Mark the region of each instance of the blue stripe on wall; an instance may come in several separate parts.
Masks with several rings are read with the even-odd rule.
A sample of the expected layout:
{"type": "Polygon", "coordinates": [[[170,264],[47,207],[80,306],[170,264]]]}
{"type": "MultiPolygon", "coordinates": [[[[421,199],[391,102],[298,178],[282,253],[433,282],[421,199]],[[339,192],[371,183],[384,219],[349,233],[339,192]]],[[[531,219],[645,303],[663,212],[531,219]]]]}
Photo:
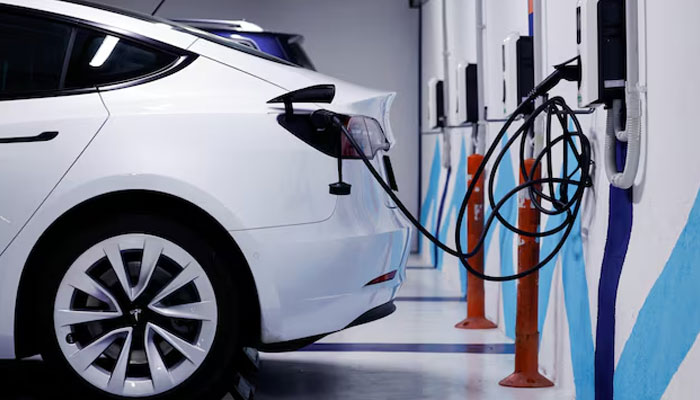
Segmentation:
{"type": "MultiPolygon", "coordinates": [[[[581,235],[581,218],[580,213],[576,219],[570,235],[561,250],[562,266],[562,276],[565,304],[569,329],[570,349],[577,400],[592,400],[595,396],[595,379],[594,370],[595,366],[593,338],[587,279],[585,271],[585,260],[583,252],[583,243],[581,235]]],[[[567,144],[568,160],[575,160],[574,152],[567,144]]],[[[574,197],[576,186],[569,186],[569,198],[574,197]]],[[[569,120],[569,129],[572,133],[575,129],[573,121],[569,120]]],[[[582,178],[579,170],[572,178],[576,180],[582,178]]],[[[577,165],[570,165],[569,175],[575,169],[577,165]]]]}
{"type": "Polygon", "coordinates": [[[562,249],[562,276],[564,292],[564,297],[569,328],[571,358],[576,389],[576,400],[591,400],[595,398],[594,353],[594,348],[588,290],[581,234],[581,221],[579,216],[576,220],[571,234],[562,249]]]}
{"type": "MultiPolygon", "coordinates": [[[[420,223],[432,232],[434,232],[435,226],[437,219],[437,204],[438,188],[441,169],[441,159],[440,142],[439,137],[436,140],[434,153],[430,171],[429,182],[426,193],[426,196],[421,206],[421,210],[420,223]],[[431,221],[431,226],[428,226],[428,221],[429,217],[431,221]],[[432,213],[432,217],[430,217],[431,211],[432,213]]],[[[436,261],[434,257],[434,245],[429,242],[429,249],[432,258],[431,261],[433,266],[435,266],[436,261]]],[[[424,238],[420,237],[418,241],[419,246],[417,251],[422,252],[422,245],[424,238]]]]}
{"type": "MultiPolygon", "coordinates": [[[[511,338],[515,338],[515,321],[517,289],[515,281],[508,281],[501,284],[504,313],[504,323],[506,335],[511,338]]],[[[498,176],[494,192],[496,202],[505,197],[508,192],[516,186],[510,150],[508,150],[499,167],[498,176]]],[[[515,272],[513,261],[513,243],[514,233],[501,227],[498,229],[499,237],[500,271],[502,275],[510,275],[515,272]]],[[[503,217],[512,224],[517,224],[517,196],[514,196],[505,203],[501,210],[503,217]]],[[[485,266],[489,248],[494,230],[497,223],[496,222],[487,234],[484,245],[485,253],[484,252],[485,266]]],[[[488,208],[485,214],[485,220],[487,219],[492,209],[488,208]]],[[[507,142],[507,137],[504,137],[502,143],[503,147],[507,142]]]]}
{"type": "MultiPolygon", "coordinates": [[[[700,286],[700,269],[697,264],[700,259],[700,191],[698,193],[686,225],[678,240],[664,269],[652,288],[639,314],[629,339],[625,345],[614,376],[614,393],[617,400],[660,399],[666,390],[673,376],[697,339],[700,329],[700,297],[698,293],[700,286]]],[[[688,398],[697,398],[698,393],[692,394],[687,393],[688,398]]]]}
{"type": "MultiPolygon", "coordinates": [[[[595,400],[609,400],[613,398],[614,350],[615,326],[615,306],[620,277],[629,243],[633,221],[632,191],[615,188],[611,185],[610,189],[608,226],[607,237],[599,282],[598,297],[598,314],[596,336],[595,363],[595,400]]],[[[626,155],[626,144],[618,142],[617,147],[617,154],[618,170],[622,169],[626,155]]]]}
{"type": "MultiPolygon", "coordinates": [[[[554,271],[559,257],[555,257],[546,264],[540,271],[538,298],[538,331],[541,333],[546,319],[554,271]]],[[[552,252],[555,247],[562,237],[563,231],[555,233],[551,236],[542,239],[541,251],[541,255],[546,255],[552,252]]],[[[565,215],[555,215],[548,218],[544,228],[546,232],[562,224],[565,219],[565,215]]]]}
{"type": "MultiPolygon", "coordinates": [[[[581,234],[581,220],[579,215],[575,222],[571,233],[561,250],[560,255],[548,263],[540,272],[540,279],[538,313],[538,329],[541,333],[546,318],[552,283],[553,271],[560,256],[562,261],[562,283],[564,294],[565,305],[569,328],[569,336],[571,356],[577,400],[590,400],[594,398],[594,351],[587,281],[585,271],[585,264],[581,234]]],[[[563,235],[563,231],[554,235],[543,239],[541,253],[544,257],[552,251],[563,235]]],[[[561,224],[565,219],[565,215],[557,215],[549,218],[546,225],[545,230],[550,230],[561,224]]],[[[570,161],[574,159],[573,150],[567,146],[570,161]]],[[[573,197],[576,187],[569,187],[569,198],[573,197]]],[[[577,165],[570,165],[567,175],[571,174],[575,169],[577,165]]],[[[575,128],[570,120],[569,130],[573,131],[575,128]]],[[[580,179],[580,172],[574,175],[573,179],[580,179]]]]}
{"type": "MultiPolygon", "coordinates": [[[[433,233],[441,242],[445,243],[444,237],[440,239],[441,226],[443,219],[444,207],[448,192],[452,169],[448,167],[445,181],[437,216],[437,222],[433,233]]],[[[435,266],[438,270],[442,268],[442,264],[444,253],[445,252],[440,250],[434,245],[434,252],[435,266]]],[[[450,222],[448,217],[445,222],[445,230],[449,226],[450,222]]]]}
{"type": "MultiPolygon", "coordinates": [[[[538,331],[542,332],[545,320],[546,320],[550,295],[554,271],[560,256],[558,255],[548,262],[540,271],[538,297],[538,331]]],[[[550,236],[543,238],[540,250],[541,257],[551,253],[560,241],[563,235],[563,230],[550,236]]],[[[545,226],[544,231],[549,231],[559,226],[564,222],[566,215],[564,214],[548,216],[545,226]]],[[[569,153],[570,159],[573,159],[572,150],[567,146],[569,153]]],[[[560,185],[555,185],[555,191],[558,193],[560,185]]],[[[572,122],[569,120],[569,130],[572,130],[572,122]]],[[[565,176],[565,171],[561,171],[560,177],[565,176]]],[[[571,166],[569,173],[575,168],[571,166]]],[[[573,192],[570,188],[569,195],[573,192]]]]}
{"type": "MultiPolygon", "coordinates": [[[[465,136],[462,136],[461,145],[460,156],[456,173],[452,199],[448,208],[443,217],[444,224],[439,231],[438,236],[444,243],[447,239],[449,228],[453,226],[452,217],[456,218],[463,199],[466,193],[467,187],[467,167],[466,140],[465,136]]],[[[460,274],[462,293],[466,295],[466,270],[460,265],[460,274]]],[[[466,220],[462,227],[462,245],[465,250],[467,247],[467,239],[466,220]]],[[[438,258],[438,268],[441,268],[445,252],[441,251],[438,258]]]]}

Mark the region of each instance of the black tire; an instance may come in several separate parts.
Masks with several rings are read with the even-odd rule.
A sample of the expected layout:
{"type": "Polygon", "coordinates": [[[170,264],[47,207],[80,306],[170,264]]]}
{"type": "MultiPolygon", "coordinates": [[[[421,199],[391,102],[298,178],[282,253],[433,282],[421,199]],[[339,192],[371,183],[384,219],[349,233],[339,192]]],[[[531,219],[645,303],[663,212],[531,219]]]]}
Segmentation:
{"type": "Polygon", "coordinates": [[[124,399],[128,398],[113,395],[96,388],[75,372],[62,353],[54,329],[53,312],[54,302],[62,279],[73,262],[89,248],[106,239],[123,234],[138,233],[160,237],[176,244],[193,256],[204,270],[214,290],[218,311],[216,332],[212,347],[200,367],[182,383],[169,391],[152,396],[138,398],[166,400],[175,399],[219,400],[230,390],[231,382],[236,373],[237,355],[240,351],[242,303],[249,299],[242,299],[235,283],[243,281],[237,278],[237,266],[219,256],[213,245],[216,241],[207,237],[207,232],[199,232],[183,222],[164,216],[125,212],[74,225],[69,232],[65,232],[59,245],[53,246],[42,258],[48,261],[44,269],[42,296],[39,303],[40,333],[44,340],[42,344],[42,356],[52,370],[59,374],[62,388],[57,389],[83,398],[94,399],[124,399]]]}

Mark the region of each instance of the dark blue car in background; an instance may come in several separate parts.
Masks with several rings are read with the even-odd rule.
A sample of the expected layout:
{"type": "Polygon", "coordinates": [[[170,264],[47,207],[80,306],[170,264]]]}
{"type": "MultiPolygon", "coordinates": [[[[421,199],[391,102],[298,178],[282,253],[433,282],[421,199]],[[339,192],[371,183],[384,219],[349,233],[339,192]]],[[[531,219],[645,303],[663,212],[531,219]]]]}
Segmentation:
{"type": "Polygon", "coordinates": [[[311,70],[316,70],[302,46],[304,38],[300,35],[264,31],[261,27],[248,21],[237,20],[185,19],[181,19],[177,22],[232,40],[238,43],[255,49],[311,70]]]}

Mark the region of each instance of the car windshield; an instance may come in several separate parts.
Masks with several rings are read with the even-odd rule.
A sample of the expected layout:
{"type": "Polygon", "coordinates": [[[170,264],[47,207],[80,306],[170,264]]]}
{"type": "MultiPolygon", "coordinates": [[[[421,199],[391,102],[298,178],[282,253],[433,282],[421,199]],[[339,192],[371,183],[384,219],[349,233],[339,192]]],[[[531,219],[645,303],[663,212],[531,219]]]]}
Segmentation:
{"type": "Polygon", "coordinates": [[[183,24],[179,23],[163,18],[149,15],[131,10],[127,10],[123,9],[81,0],[70,0],[69,2],[103,10],[141,20],[158,24],[165,24],[176,30],[190,34],[202,39],[206,40],[261,58],[271,61],[291,66],[298,66],[290,62],[260,51],[256,49],[237,43],[235,41],[183,24]]]}

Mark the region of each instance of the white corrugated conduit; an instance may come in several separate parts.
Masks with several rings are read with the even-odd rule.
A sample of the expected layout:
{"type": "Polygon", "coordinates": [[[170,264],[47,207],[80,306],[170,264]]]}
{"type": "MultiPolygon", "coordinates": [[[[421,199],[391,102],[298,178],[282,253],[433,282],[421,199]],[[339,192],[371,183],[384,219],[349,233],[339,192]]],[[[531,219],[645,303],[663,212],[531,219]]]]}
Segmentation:
{"type": "Polygon", "coordinates": [[[613,186],[623,189],[628,189],[633,186],[638,172],[641,149],[642,114],[641,91],[639,77],[638,6],[636,0],[626,0],[627,33],[626,37],[627,47],[626,119],[625,130],[620,130],[619,126],[621,106],[619,101],[613,104],[612,109],[608,110],[606,129],[605,148],[605,160],[606,172],[608,179],[613,186]],[[616,140],[627,142],[627,153],[623,172],[618,172],[616,157],[616,140]]]}

